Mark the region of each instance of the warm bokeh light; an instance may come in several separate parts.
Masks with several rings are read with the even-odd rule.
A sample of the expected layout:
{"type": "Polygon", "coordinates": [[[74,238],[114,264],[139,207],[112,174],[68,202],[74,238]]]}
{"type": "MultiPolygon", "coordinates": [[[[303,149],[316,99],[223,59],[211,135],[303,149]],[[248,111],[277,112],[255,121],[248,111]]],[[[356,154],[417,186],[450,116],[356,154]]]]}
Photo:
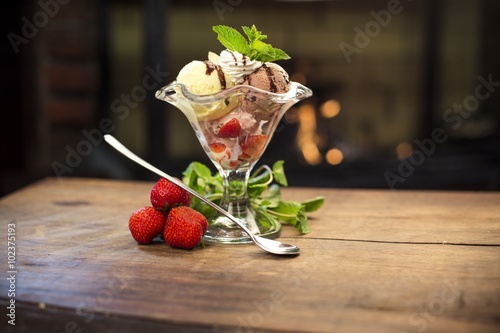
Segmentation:
{"type": "Polygon", "coordinates": [[[411,144],[407,142],[402,142],[398,144],[396,148],[396,153],[398,157],[406,159],[407,158],[412,154],[413,150],[413,148],[411,144]]]}
{"type": "Polygon", "coordinates": [[[344,157],[342,151],[336,148],[331,148],[333,149],[328,150],[325,157],[327,162],[332,165],[337,165],[341,163],[342,163],[344,157]]]}
{"type": "Polygon", "coordinates": [[[299,128],[297,134],[297,144],[306,162],[311,165],[317,165],[321,163],[322,157],[317,144],[318,138],[316,131],[316,115],[314,107],[308,103],[300,106],[298,113],[299,128]]]}
{"type": "Polygon", "coordinates": [[[320,109],[321,115],[326,118],[332,118],[338,115],[341,109],[340,104],[337,100],[333,99],[330,99],[323,103],[320,109]]]}
{"type": "Polygon", "coordinates": [[[320,153],[316,144],[312,142],[306,142],[302,147],[303,156],[308,163],[309,164],[313,165],[317,165],[321,163],[322,159],[322,157],[320,153]]]}
{"type": "Polygon", "coordinates": [[[299,121],[302,126],[308,131],[312,131],[315,130],[316,126],[316,118],[315,111],[313,106],[309,104],[305,104],[300,107],[299,112],[299,121]]]}

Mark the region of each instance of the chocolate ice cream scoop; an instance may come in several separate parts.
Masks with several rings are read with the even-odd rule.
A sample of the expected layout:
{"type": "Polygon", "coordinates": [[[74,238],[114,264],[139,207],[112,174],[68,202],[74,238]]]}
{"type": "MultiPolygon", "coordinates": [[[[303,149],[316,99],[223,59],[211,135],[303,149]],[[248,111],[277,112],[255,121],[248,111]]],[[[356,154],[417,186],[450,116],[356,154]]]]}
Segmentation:
{"type": "Polygon", "coordinates": [[[290,84],[289,76],[285,70],[280,66],[274,63],[268,62],[252,73],[247,76],[245,80],[242,84],[252,86],[269,92],[276,93],[284,93],[288,92],[290,84]]]}

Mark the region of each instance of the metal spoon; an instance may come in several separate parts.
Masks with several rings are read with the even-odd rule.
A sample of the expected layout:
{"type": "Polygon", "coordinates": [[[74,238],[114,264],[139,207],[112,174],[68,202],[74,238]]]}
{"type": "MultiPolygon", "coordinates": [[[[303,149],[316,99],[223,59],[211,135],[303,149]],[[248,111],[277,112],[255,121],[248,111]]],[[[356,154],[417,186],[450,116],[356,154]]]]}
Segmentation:
{"type": "Polygon", "coordinates": [[[220,207],[190,188],[179,180],[168,175],[139,157],[132,152],[111,135],[105,133],[104,137],[105,141],[121,153],[127,157],[140,165],[184,189],[188,192],[216,210],[231,220],[246,232],[257,246],[268,252],[279,255],[296,255],[300,253],[300,248],[294,245],[284,243],[274,240],[261,237],[253,234],[243,223],[220,207]]]}

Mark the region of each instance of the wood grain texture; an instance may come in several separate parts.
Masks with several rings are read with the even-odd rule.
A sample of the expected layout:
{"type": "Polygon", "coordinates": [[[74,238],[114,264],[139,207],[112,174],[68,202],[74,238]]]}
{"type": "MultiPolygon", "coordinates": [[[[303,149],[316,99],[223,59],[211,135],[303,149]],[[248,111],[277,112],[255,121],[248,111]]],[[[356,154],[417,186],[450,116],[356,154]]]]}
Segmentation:
{"type": "Polygon", "coordinates": [[[331,239],[361,240],[387,242],[455,244],[500,245],[500,195],[496,192],[464,192],[418,191],[351,190],[305,189],[299,191],[285,191],[285,195],[292,200],[301,200],[306,197],[324,194],[328,208],[311,215],[313,229],[306,237],[322,237],[331,239]],[[313,224],[315,219],[322,220],[318,225],[313,224]]]}
{"type": "MultiPolygon", "coordinates": [[[[78,179],[47,179],[2,199],[0,203],[0,226],[3,235],[9,223],[15,223],[17,239],[17,326],[8,326],[5,317],[0,324],[1,332],[170,332],[471,332],[498,332],[500,328],[500,193],[484,193],[416,192],[287,188],[282,191],[287,199],[302,200],[318,195],[326,195],[326,205],[311,216],[312,233],[301,237],[292,227],[284,226],[281,238],[300,247],[302,254],[294,258],[284,258],[266,254],[254,246],[209,246],[191,251],[175,250],[162,243],[145,246],[138,246],[129,235],[127,221],[132,211],[149,203],[149,192],[153,183],[78,179]]],[[[2,310],[6,307],[8,282],[2,277],[0,297],[2,310]]],[[[7,259],[4,254],[0,259],[0,266],[5,268],[7,259]]],[[[0,243],[5,250],[7,241],[3,236],[0,243]]]]}

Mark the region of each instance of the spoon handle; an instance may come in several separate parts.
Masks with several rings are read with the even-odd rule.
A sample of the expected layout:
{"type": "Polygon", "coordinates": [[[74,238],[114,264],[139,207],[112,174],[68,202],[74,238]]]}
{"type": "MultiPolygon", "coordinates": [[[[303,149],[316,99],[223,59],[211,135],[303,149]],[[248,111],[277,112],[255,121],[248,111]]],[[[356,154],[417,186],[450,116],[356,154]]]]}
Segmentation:
{"type": "Polygon", "coordinates": [[[130,159],[149,170],[177,185],[185,190],[222,214],[238,225],[240,227],[254,240],[255,235],[243,224],[237,219],[233,216],[217,205],[204,197],[189,187],[179,180],[167,174],[144,160],[135,154],[127,148],[113,136],[105,133],[104,137],[105,141],[112,146],[118,151],[130,159]]]}

